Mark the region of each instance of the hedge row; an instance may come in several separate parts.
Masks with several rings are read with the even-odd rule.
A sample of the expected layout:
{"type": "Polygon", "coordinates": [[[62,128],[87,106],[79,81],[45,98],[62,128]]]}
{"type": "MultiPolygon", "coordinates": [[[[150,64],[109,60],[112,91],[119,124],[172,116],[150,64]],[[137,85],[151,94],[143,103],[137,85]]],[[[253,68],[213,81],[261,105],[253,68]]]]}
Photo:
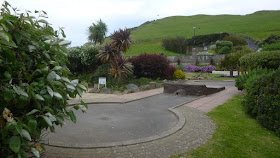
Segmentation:
{"type": "Polygon", "coordinates": [[[279,67],[280,63],[280,51],[272,51],[270,52],[262,52],[250,53],[243,56],[239,59],[241,67],[246,69],[253,69],[259,66],[263,67],[263,68],[267,67],[266,68],[276,69],[279,67]]]}
{"type": "Polygon", "coordinates": [[[259,68],[251,72],[247,75],[242,76],[238,78],[236,82],[238,89],[246,89],[247,93],[244,98],[243,104],[248,114],[257,119],[258,122],[265,127],[274,131],[275,131],[278,136],[280,136],[280,88],[279,90],[280,84],[280,66],[276,71],[259,68]]]}

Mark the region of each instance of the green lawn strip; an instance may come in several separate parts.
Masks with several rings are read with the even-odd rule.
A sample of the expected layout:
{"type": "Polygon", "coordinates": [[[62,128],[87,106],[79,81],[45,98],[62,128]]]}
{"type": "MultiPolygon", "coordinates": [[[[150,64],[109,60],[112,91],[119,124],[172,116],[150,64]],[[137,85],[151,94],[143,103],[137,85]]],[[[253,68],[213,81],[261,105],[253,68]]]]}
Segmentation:
{"type": "Polygon", "coordinates": [[[183,154],[171,156],[171,158],[190,157],[200,157],[231,158],[229,157],[236,158],[275,158],[280,157],[280,138],[276,136],[274,132],[268,130],[259,125],[256,120],[251,118],[247,115],[246,115],[243,107],[241,104],[243,98],[242,94],[234,97],[228,101],[224,104],[207,113],[208,116],[216,123],[217,127],[214,133],[212,138],[204,145],[195,150],[193,150],[183,154]]]}

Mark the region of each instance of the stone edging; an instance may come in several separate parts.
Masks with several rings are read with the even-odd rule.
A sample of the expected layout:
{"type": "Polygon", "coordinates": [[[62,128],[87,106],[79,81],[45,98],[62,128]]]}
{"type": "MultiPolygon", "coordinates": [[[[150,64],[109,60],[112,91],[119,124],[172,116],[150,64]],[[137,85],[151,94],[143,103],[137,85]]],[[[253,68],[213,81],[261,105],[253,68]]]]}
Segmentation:
{"type": "MultiPolygon", "coordinates": [[[[101,143],[89,144],[85,144],[77,146],[68,146],[63,143],[63,142],[55,144],[54,145],[43,142],[42,143],[46,145],[57,147],[70,148],[81,148],[85,149],[94,148],[104,148],[109,147],[124,146],[131,145],[148,142],[160,139],[168,136],[178,131],[184,127],[185,123],[185,118],[183,114],[174,110],[177,108],[185,104],[189,103],[189,101],[183,103],[170,108],[168,110],[175,115],[178,119],[178,121],[175,126],[170,129],[159,134],[144,138],[140,139],[123,141],[119,142],[101,143]]],[[[160,94],[157,94],[153,95],[140,98],[128,100],[127,101],[111,102],[85,102],[88,104],[99,104],[114,103],[119,104],[126,103],[142,99],[157,95],[159,95],[160,94]]],[[[192,100],[193,101],[201,98],[205,96],[202,96],[192,100]]],[[[68,104],[71,105],[75,105],[75,103],[71,103],[73,104],[68,104]]]]}

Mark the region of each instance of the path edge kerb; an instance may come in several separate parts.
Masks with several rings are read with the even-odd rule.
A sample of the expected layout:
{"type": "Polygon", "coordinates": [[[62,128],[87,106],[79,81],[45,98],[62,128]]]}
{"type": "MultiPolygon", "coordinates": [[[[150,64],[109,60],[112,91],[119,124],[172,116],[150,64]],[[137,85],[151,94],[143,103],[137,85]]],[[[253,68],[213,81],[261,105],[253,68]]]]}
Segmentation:
{"type": "MultiPolygon", "coordinates": [[[[66,148],[76,148],[81,149],[100,148],[104,148],[120,146],[125,146],[143,143],[152,141],[156,140],[169,136],[183,128],[185,124],[185,118],[183,114],[175,110],[177,108],[188,103],[204,97],[205,96],[201,96],[190,101],[185,102],[174,106],[174,107],[169,108],[168,111],[169,111],[175,115],[177,117],[178,121],[175,126],[172,127],[172,128],[157,135],[155,135],[148,137],[140,139],[123,141],[118,142],[102,143],[89,144],[77,145],[71,145],[73,146],[66,145],[62,142],[57,143],[55,144],[51,144],[43,142],[42,143],[49,146],[59,147],[66,148]]],[[[127,100],[126,101],[122,101],[116,102],[118,101],[108,102],[99,102],[92,101],[85,102],[88,104],[105,104],[110,103],[121,104],[130,102],[146,98],[161,94],[162,93],[160,93],[140,98],[127,100]]],[[[73,104],[69,104],[69,106],[72,106],[77,104],[75,103],[71,103],[73,104]]]]}

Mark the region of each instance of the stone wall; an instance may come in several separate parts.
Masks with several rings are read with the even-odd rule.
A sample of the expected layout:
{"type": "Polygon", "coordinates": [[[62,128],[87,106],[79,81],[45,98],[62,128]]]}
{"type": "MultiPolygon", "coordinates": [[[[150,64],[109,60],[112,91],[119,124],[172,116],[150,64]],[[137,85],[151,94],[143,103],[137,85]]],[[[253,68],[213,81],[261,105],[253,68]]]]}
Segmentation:
{"type": "Polygon", "coordinates": [[[210,62],[211,57],[213,59],[215,63],[219,63],[219,62],[223,57],[224,59],[224,55],[193,55],[195,54],[191,55],[177,56],[167,56],[168,60],[172,63],[171,64],[175,65],[177,64],[177,60],[179,59],[181,60],[181,64],[184,65],[195,65],[197,59],[200,65],[201,64],[209,64],[210,62]]]}

